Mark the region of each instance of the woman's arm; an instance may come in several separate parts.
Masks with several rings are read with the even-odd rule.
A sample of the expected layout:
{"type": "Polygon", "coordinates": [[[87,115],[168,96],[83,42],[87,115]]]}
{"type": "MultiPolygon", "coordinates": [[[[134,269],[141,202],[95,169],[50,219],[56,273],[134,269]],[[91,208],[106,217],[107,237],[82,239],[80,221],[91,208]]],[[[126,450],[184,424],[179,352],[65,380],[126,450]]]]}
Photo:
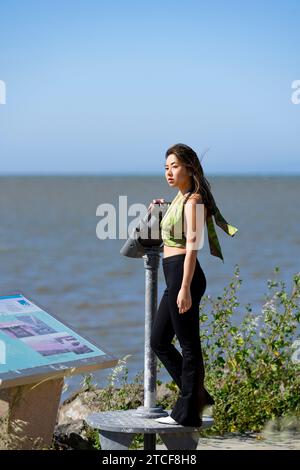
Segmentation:
{"type": "Polygon", "coordinates": [[[181,288],[178,294],[177,303],[179,309],[179,313],[183,313],[191,307],[192,303],[190,288],[191,282],[194,274],[196,263],[198,249],[203,246],[204,229],[206,213],[206,209],[202,201],[201,195],[192,195],[188,200],[185,205],[184,215],[185,219],[186,247],[186,254],[184,264],[184,270],[181,288]]]}
{"type": "Polygon", "coordinates": [[[192,280],[195,268],[198,250],[203,246],[204,236],[204,229],[206,213],[206,208],[202,201],[201,195],[197,194],[190,197],[186,203],[184,212],[186,229],[185,228],[186,238],[186,254],[184,264],[184,273],[181,287],[189,288],[192,280]]]}
{"type": "Polygon", "coordinates": [[[181,288],[189,289],[193,276],[196,264],[197,252],[196,250],[188,252],[187,252],[185,257],[184,264],[184,272],[182,281],[181,288]]]}

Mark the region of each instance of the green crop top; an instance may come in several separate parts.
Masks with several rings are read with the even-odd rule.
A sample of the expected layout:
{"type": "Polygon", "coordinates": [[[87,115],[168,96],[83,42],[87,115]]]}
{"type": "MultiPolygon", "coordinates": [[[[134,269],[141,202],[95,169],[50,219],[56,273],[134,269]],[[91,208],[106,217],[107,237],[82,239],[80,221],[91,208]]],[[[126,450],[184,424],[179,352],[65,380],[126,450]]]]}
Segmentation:
{"type": "Polygon", "coordinates": [[[184,248],[186,245],[186,238],[184,232],[184,203],[186,198],[187,192],[185,196],[179,190],[176,196],[171,203],[166,213],[161,221],[160,225],[161,231],[161,237],[165,245],[173,247],[177,247],[184,248]]]}
{"type": "MultiPolygon", "coordinates": [[[[160,223],[161,233],[161,238],[166,246],[185,248],[186,244],[186,238],[184,232],[184,205],[188,197],[189,192],[183,195],[179,190],[176,196],[175,196],[160,223]]],[[[220,258],[224,262],[222,252],[212,218],[214,216],[216,224],[229,235],[233,237],[238,230],[238,229],[226,221],[216,205],[215,214],[207,213],[206,221],[210,251],[211,254],[220,258]]]]}

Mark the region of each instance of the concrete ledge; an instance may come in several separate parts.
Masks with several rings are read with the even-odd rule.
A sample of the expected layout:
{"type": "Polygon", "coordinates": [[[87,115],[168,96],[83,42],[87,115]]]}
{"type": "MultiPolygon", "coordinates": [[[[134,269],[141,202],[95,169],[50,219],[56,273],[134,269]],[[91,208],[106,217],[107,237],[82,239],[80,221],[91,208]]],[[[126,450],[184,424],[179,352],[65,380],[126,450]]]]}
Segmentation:
{"type": "MultiPolygon", "coordinates": [[[[156,450],[156,433],[159,434],[167,449],[172,450],[196,450],[199,439],[199,434],[200,430],[209,427],[213,424],[213,418],[208,416],[203,416],[203,424],[199,427],[194,427],[178,425],[168,425],[155,421],[155,418],[146,418],[137,415],[135,410],[119,410],[113,411],[95,413],[89,414],[85,420],[88,425],[95,429],[99,429],[99,437],[101,446],[101,450],[128,450],[132,441],[136,434],[140,433],[144,434],[144,450],[156,450]]],[[[164,410],[170,415],[171,410],[164,410]]]]}
{"type": "MultiPolygon", "coordinates": [[[[153,418],[145,418],[135,415],[135,410],[116,410],[118,411],[113,411],[93,413],[87,416],[85,420],[88,425],[94,428],[109,431],[129,433],[161,433],[196,432],[209,427],[213,425],[213,418],[209,416],[203,416],[202,418],[203,422],[201,427],[194,427],[178,425],[168,425],[158,422],[153,418]]],[[[172,410],[165,410],[170,414],[172,410]]]]}

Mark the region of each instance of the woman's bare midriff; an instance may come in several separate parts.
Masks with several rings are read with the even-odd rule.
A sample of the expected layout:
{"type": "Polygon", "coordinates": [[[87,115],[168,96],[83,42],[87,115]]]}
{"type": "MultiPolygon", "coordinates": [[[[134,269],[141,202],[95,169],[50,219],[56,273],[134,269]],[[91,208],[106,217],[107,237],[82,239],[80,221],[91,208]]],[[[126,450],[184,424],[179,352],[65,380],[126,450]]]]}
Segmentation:
{"type": "Polygon", "coordinates": [[[163,257],[165,258],[171,256],[173,256],[177,254],[185,254],[186,252],[186,248],[172,247],[165,245],[164,244],[164,248],[163,257]]]}

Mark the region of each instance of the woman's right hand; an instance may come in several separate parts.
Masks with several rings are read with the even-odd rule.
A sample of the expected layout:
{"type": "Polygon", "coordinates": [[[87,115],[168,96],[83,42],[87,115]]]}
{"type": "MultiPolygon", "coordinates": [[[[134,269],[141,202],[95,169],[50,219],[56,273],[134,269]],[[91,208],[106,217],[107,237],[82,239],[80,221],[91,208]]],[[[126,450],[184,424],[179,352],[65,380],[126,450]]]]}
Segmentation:
{"type": "Polygon", "coordinates": [[[166,202],[165,199],[161,198],[159,199],[153,199],[153,200],[150,204],[148,208],[148,210],[152,208],[155,203],[157,203],[162,204],[166,202]]]}

